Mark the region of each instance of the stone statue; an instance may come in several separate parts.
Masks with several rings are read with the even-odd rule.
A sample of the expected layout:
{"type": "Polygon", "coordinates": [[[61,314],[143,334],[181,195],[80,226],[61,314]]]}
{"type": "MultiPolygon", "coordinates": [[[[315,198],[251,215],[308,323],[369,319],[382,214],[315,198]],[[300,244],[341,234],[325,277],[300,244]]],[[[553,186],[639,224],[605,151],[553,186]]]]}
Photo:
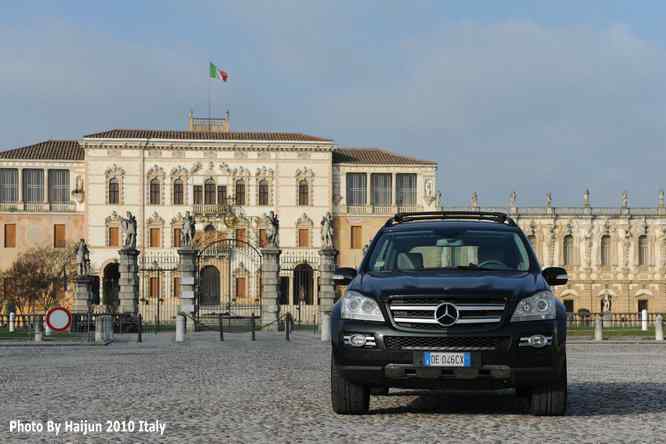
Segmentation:
{"type": "Polygon", "coordinates": [[[584,200],[584,207],[589,208],[590,206],[590,191],[591,190],[587,189],[586,190],[583,197],[584,197],[583,202],[584,200]]]}
{"type": "Polygon", "coordinates": [[[121,218],[121,224],[122,230],[125,235],[125,239],[123,249],[136,249],[137,233],[137,222],[135,217],[129,210],[127,213],[127,218],[121,218]]]}
{"type": "Polygon", "coordinates": [[[183,222],[181,233],[181,247],[192,247],[193,243],[196,232],[196,228],[194,220],[190,212],[186,211],[183,222]]]}
{"type": "Polygon", "coordinates": [[[658,200],[658,207],[660,208],[664,208],[665,206],[665,197],[664,190],[660,190],[658,200]]]}
{"type": "Polygon", "coordinates": [[[268,226],[267,237],[268,245],[274,247],[279,247],[279,220],[277,215],[274,211],[270,211],[266,218],[268,222],[268,226]]]}
{"type": "Polygon", "coordinates": [[[629,206],[629,201],[628,192],[626,191],[625,190],[622,194],[622,208],[628,208],[629,206]]]}
{"type": "Polygon", "coordinates": [[[88,276],[90,273],[90,261],[89,250],[86,243],[84,239],[80,239],[76,254],[76,259],[78,274],[80,276],[88,276]]]}
{"type": "Polygon", "coordinates": [[[322,248],[333,248],[333,237],[334,233],[333,222],[333,218],[331,212],[327,212],[323,218],[321,222],[321,242],[322,248]]]}
{"type": "Polygon", "coordinates": [[[479,208],[479,204],[477,191],[472,193],[471,206],[473,208],[479,208]]]}
{"type": "Polygon", "coordinates": [[[517,200],[517,193],[518,192],[514,191],[510,194],[510,204],[511,208],[516,208],[517,200]]]}
{"type": "Polygon", "coordinates": [[[362,256],[365,257],[367,253],[369,248],[369,244],[365,244],[362,249],[362,256]]]}
{"type": "Polygon", "coordinates": [[[611,312],[612,300],[611,296],[607,294],[605,294],[602,300],[602,312],[605,313],[609,313],[611,312]]]}
{"type": "Polygon", "coordinates": [[[551,192],[547,192],[546,195],[546,206],[547,208],[551,208],[552,206],[552,194],[551,192]]]}

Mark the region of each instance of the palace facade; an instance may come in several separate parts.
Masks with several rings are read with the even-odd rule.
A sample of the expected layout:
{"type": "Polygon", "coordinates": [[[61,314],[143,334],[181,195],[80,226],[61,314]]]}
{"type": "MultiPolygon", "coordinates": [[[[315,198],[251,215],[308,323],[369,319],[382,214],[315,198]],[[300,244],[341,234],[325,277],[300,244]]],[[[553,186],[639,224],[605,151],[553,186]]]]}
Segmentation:
{"type": "MultiPolygon", "coordinates": [[[[295,133],[230,131],[228,119],[198,119],[190,116],[187,130],[115,129],[86,135],[77,140],[51,141],[0,152],[0,240],[2,251],[0,269],[7,269],[21,250],[39,245],[60,248],[84,238],[90,247],[92,270],[101,278],[101,302],[112,305],[118,296],[119,250],[123,244],[122,219],[130,211],[138,221],[137,246],[142,255],[141,309],[146,319],[154,318],[159,303],[163,314],[175,314],[179,288],[176,266],[182,220],[188,210],[194,216],[198,232],[213,239],[232,239],[260,250],[266,240],[266,214],[274,210],[280,217],[281,277],[281,307],[306,321],[315,321],[318,311],[318,275],[321,219],[330,211],[334,216],[340,265],[356,265],[361,258],[363,248],[389,216],[398,211],[436,210],[436,162],[418,160],[379,149],[337,147],[330,139],[295,133]]],[[[206,285],[210,303],[256,304],[259,289],[258,272],[249,254],[246,259],[221,259],[203,269],[201,286],[206,285]]]]}

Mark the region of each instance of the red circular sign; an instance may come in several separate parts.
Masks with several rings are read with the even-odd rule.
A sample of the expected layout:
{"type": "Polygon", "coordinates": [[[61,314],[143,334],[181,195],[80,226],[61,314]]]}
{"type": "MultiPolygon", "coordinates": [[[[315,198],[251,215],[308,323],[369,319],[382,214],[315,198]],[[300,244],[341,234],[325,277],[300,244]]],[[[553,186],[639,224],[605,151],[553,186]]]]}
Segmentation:
{"type": "Polygon", "coordinates": [[[46,314],[46,323],[49,328],[54,331],[59,332],[63,332],[69,329],[72,321],[72,317],[70,313],[66,308],[60,307],[52,307],[46,314]]]}

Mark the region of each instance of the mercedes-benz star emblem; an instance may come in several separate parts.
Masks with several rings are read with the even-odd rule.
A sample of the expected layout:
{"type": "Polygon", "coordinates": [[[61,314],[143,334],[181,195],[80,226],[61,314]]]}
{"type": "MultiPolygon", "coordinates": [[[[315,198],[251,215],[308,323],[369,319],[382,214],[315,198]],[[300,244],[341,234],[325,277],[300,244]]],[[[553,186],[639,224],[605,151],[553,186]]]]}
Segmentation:
{"type": "Polygon", "coordinates": [[[436,321],[443,326],[447,327],[452,325],[456,323],[458,319],[459,315],[458,308],[454,304],[448,303],[441,303],[436,309],[434,315],[436,321]]]}

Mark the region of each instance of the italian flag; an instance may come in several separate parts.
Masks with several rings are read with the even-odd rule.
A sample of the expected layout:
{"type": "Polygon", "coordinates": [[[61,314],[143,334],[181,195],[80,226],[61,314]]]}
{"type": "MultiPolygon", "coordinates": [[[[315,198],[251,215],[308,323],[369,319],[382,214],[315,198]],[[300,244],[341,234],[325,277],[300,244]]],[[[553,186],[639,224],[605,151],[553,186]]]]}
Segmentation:
{"type": "Polygon", "coordinates": [[[218,68],[216,65],[211,62],[209,64],[209,74],[210,78],[215,79],[219,79],[225,82],[228,80],[228,76],[227,72],[223,70],[218,68]]]}

